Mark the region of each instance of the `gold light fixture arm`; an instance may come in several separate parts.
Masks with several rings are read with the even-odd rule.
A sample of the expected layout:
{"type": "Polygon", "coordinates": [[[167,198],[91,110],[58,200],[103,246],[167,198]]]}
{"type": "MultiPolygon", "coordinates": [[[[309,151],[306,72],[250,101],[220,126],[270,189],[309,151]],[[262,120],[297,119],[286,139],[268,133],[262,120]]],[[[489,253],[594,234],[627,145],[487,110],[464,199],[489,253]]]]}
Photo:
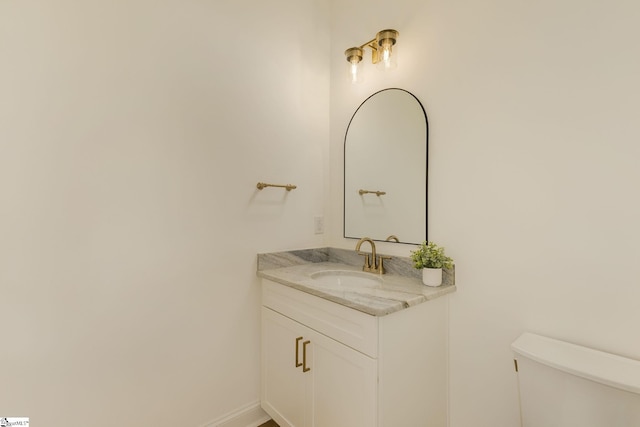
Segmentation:
{"type": "Polygon", "coordinates": [[[374,194],[379,197],[379,196],[384,195],[387,193],[383,191],[373,191],[360,189],[358,192],[360,195],[369,194],[374,194]]]}
{"type": "Polygon", "coordinates": [[[297,186],[296,185],[286,184],[287,185],[271,184],[262,182],[258,182],[256,188],[257,186],[257,189],[261,190],[267,187],[271,187],[284,188],[288,191],[290,191],[297,188],[297,186]]]}
{"type": "Polygon", "coordinates": [[[375,38],[360,46],[360,49],[364,49],[365,47],[369,47],[371,50],[371,55],[372,63],[376,65],[379,61],[378,50],[376,44],[376,40],[375,38]]]}
{"type": "Polygon", "coordinates": [[[377,49],[375,45],[376,40],[375,38],[365,43],[360,46],[361,49],[368,46],[369,47],[373,49],[377,49]]]}

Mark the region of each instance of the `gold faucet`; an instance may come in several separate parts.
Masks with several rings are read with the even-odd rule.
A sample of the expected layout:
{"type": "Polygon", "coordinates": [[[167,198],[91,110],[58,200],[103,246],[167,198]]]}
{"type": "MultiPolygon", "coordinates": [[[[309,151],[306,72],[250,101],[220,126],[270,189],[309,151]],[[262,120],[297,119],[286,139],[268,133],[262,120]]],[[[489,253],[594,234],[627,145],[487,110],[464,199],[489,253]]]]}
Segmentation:
{"type": "Polygon", "coordinates": [[[384,256],[377,256],[376,251],[375,244],[372,239],[366,237],[362,237],[358,242],[356,246],[355,250],[359,255],[363,255],[365,258],[364,260],[363,271],[376,273],[380,274],[384,274],[385,270],[383,264],[383,259],[389,259],[392,257],[384,256]],[[364,252],[359,251],[363,242],[369,242],[371,246],[372,250],[371,254],[364,252]],[[368,256],[371,255],[371,258],[368,256]]]}

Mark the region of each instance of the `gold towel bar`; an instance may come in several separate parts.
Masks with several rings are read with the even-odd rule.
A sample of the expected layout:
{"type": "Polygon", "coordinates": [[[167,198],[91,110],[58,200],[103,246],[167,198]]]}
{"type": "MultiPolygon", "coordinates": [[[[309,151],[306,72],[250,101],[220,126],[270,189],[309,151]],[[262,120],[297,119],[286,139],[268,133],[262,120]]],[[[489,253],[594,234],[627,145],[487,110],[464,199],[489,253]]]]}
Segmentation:
{"type": "Polygon", "coordinates": [[[290,191],[297,188],[297,187],[298,186],[289,184],[285,185],[270,184],[268,183],[259,182],[257,183],[257,187],[260,191],[261,190],[267,187],[273,187],[284,188],[288,191],[290,191]]]}
{"type": "Polygon", "coordinates": [[[360,195],[369,194],[376,194],[376,196],[379,196],[384,195],[387,193],[383,191],[373,191],[360,189],[359,192],[360,195]]]}

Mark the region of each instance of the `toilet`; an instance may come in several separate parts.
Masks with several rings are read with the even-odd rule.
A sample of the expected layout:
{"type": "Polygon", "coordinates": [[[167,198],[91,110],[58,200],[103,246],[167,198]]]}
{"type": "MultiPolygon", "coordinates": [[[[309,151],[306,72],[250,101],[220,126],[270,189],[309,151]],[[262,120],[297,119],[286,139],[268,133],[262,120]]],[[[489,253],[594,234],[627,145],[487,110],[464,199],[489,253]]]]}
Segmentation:
{"type": "Polygon", "coordinates": [[[634,360],[531,333],[523,333],[511,346],[514,353],[518,381],[521,421],[521,427],[640,427],[640,361],[634,360]]]}

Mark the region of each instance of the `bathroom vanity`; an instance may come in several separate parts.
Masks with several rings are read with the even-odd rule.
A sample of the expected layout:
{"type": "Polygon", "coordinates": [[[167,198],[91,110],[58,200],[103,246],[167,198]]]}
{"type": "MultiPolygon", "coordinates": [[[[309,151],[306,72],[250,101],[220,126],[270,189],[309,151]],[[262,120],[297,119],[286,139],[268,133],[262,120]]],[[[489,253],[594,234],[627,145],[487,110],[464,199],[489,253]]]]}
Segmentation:
{"type": "MultiPolygon", "coordinates": [[[[447,294],[456,290],[451,281],[438,288],[426,288],[417,278],[394,274],[377,275],[362,272],[347,252],[325,248],[314,254],[312,250],[282,253],[283,259],[270,266],[271,261],[258,262],[258,274],[262,279],[262,368],[261,403],[264,410],[282,427],[383,427],[445,426],[447,422],[447,375],[446,364],[447,342],[447,294]]],[[[391,272],[401,263],[390,261],[391,272]]]]}

